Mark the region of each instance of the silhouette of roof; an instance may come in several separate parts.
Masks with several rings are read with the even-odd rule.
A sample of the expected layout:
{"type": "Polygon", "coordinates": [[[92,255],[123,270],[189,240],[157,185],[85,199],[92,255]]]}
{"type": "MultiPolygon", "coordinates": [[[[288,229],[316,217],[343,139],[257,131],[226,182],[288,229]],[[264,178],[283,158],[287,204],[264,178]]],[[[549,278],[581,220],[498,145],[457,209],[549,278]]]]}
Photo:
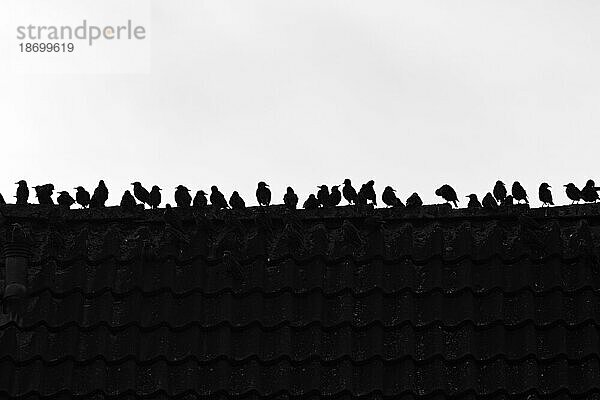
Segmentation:
{"type": "MultiPolygon", "coordinates": [[[[450,209],[449,205],[425,206],[411,211],[362,207],[289,211],[284,206],[250,207],[240,212],[173,208],[182,227],[165,223],[162,210],[125,210],[118,208],[68,210],[42,205],[0,207],[0,238],[3,245],[11,223],[19,223],[33,244],[27,272],[27,294],[16,303],[3,302],[0,317],[0,396],[26,398],[108,397],[129,398],[380,398],[587,398],[600,395],[600,319],[598,246],[600,239],[600,203],[539,209],[518,205],[492,212],[482,209],[450,209]]],[[[0,280],[7,279],[2,266],[0,280]]]]}

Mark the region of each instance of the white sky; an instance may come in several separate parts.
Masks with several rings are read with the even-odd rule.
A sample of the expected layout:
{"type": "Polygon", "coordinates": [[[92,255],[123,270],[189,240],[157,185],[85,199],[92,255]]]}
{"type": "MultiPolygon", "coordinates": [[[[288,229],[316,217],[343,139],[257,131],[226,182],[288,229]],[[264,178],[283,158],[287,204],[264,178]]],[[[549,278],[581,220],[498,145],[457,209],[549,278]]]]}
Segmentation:
{"type": "Polygon", "coordinates": [[[91,192],[102,177],[110,189],[109,204],[117,204],[131,181],[139,180],[149,189],[154,183],[163,188],[163,203],[171,202],[175,185],[184,184],[194,192],[217,184],[227,197],[237,189],[248,204],[256,204],[254,193],[258,180],[269,182],[276,203],[280,203],[286,186],[292,185],[303,201],[320,184],[336,185],[351,177],[356,187],[372,178],[379,196],[386,185],[395,187],[403,201],[416,190],[427,204],[442,201],[432,192],[444,182],[454,186],[464,207],[467,193],[476,192],[481,199],[497,179],[522,181],[536,207],[538,186],[543,180],[552,185],[556,203],[568,203],[562,185],[573,180],[580,187],[589,178],[600,179],[600,2],[593,0],[447,1],[342,1],[312,0],[274,1],[181,0],[177,1],[151,1],[151,74],[16,75],[5,68],[0,76],[0,192],[12,203],[17,180],[26,179],[30,185],[52,182],[59,191],[83,185],[91,192]]]}

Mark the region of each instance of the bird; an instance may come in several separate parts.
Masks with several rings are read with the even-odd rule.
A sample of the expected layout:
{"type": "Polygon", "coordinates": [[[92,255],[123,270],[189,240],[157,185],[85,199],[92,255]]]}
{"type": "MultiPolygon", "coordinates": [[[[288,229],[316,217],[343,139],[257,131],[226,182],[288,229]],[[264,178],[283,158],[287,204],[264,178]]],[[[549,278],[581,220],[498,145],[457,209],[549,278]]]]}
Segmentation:
{"type": "Polygon", "coordinates": [[[57,200],[58,205],[68,208],[75,203],[75,201],[67,191],[60,191],[57,200]]]}
{"type": "Polygon", "coordinates": [[[504,206],[512,206],[514,203],[514,199],[512,195],[507,195],[502,204],[504,206]]]}
{"type": "Polygon", "coordinates": [[[323,207],[327,207],[329,204],[329,190],[327,185],[321,185],[316,187],[320,188],[319,189],[316,196],[320,206],[323,207]]]}
{"type": "Polygon", "coordinates": [[[374,188],[374,181],[370,180],[360,188],[362,189],[359,192],[359,198],[361,195],[361,191],[365,202],[371,199],[372,205],[377,206],[376,194],[374,188]]]}
{"type": "Polygon", "coordinates": [[[158,208],[161,202],[161,192],[160,192],[162,189],[156,185],[153,185],[149,194],[148,198],[148,202],[149,206],[153,209],[158,208]]]}
{"type": "Polygon", "coordinates": [[[202,190],[198,190],[200,191],[197,191],[193,200],[193,206],[195,207],[202,208],[207,206],[208,205],[208,201],[206,197],[207,193],[206,193],[202,190]]]}
{"type": "Polygon", "coordinates": [[[382,200],[385,205],[386,203],[386,206],[390,206],[394,207],[399,206],[404,206],[400,199],[396,196],[395,192],[397,192],[390,186],[386,186],[382,194],[382,200]]]}
{"type": "Polygon", "coordinates": [[[409,208],[413,208],[420,207],[424,204],[423,203],[421,199],[417,193],[415,191],[406,201],[406,207],[409,208]]]}
{"type": "Polygon", "coordinates": [[[355,189],[353,187],[350,179],[345,179],[343,183],[342,193],[344,198],[348,203],[349,204],[356,204],[357,200],[357,193],[355,189]]]}
{"type": "Polygon", "coordinates": [[[108,198],[108,190],[103,180],[100,180],[97,187],[95,188],[90,201],[90,207],[92,208],[105,207],[105,204],[108,198]]]}
{"type": "Polygon", "coordinates": [[[467,207],[468,208],[481,208],[482,206],[482,205],[478,199],[476,194],[471,194],[465,197],[469,198],[469,201],[467,207]]]}
{"type": "Polygon", "coordinates": [[[233,210],[242,210],[246,208],[244,200],[241,197],[237,191],[233,191],[232,195],[230,197],[229,204],[233,210]]]}
{"type": "Polygon", "coordinates": [[[552,194],[550,190],[551,186],[545,182],[540,185],[539,190],[539,199],[543,204],[544,205],[554,205],[552,197],[552,194]]]}
{"type": "Polygon", "coordinates": [[[450,185],[446,184],[445,184],[438,188],[435,192],[435,194],[442,197],[447,202],[452,202],[454,205],[454,207],[458,207],[457,204],[458,200],[457,195],[455,191],[450,185]]]}
{"type": "Polygon", "coordinates": [[[134,197],[129,190],[125,190],[120,202],[120,207],[127,209],[131,209],[136,207],[136,201],[134,197]]]}
{"type": "Polygon", "coordinates": [[[298,201],[298,197],[295,193],[292,187],[287,187],[286,193],[283,198],[285,206],[289,209],[296,209],[297,207],[298,201]]]}
{"type": "Polygon", "coordinates": [[[518,181],[515,181],[512,186],[511,190],[513,198],[519,202],[519,204],[521,200],[524,200],[526,204],[529,204],[527,195],[525,190],[522,186],[518,181]]]}
{"type": "Polygon", "coordinates": [[[36,192],[36,196],[38,199],[39,204],[52,205],[55,203],[51,197],[53,193],[54,189],[53,184],[45,184],[43,185],[33,186],[36,192]]]}
{"type": "Polygon", "coordinates": [[[314,194],[310,194],[307,200],[304,202],[303,207],[304,209],[308,210],[312,210],[317,209],[319,205],[319,201],[315,196],[314,194]]]}
{"type": "Polygon", "coordinates": [[[75,188],[77,190],[75,198],[77,203],[83,207],[81,208],[87,208],[90,202],[90,194],[81,186],[79,186],[75,188]]]}
{"type": "Polygon", "coordinates": [[[176,188],[175,195],[174,194],[176,205],[177,203],[177,207],[188,207],[191,205],[192,199],[191,195],[189,193],[189,189],[186,187],[182,185],[178,185],[176,188]]]}
{"type": "Polygon", "coordinates": [[[596,187],[594,181],[590,179],[586,183],[584,187],[581,191],[581,195],[582,199],[586,202],[595,202],[600,199],[599,195],[598,194],[598,190],[600,190],[600,187],[596,187]]]}
{"type": "Polygon", "coordinates": [[[258,186],[256,190],[256,197],[259,204],[259,206],[269,206],[269,205],[271,201],[271,192],[267,184],[266,183],[262,181],[258,183],[258,186]]]}
{"type": "Polygon", "coordinates": [[[333,207],[337,206],[340,204],[342,195],[340,191],[339,190],[339,186],[341,185],[334,185],[331,187],[331,191],[329,197],[329,205],[333,207]]]}
{"type": "Polygon", "coordinates": [[[572,183],[570,183],[562,186],[566,187],[566,193],[568,198],[572,200],[572,204],[580,201],[582,197],[582,192],[572,183]]]}
{"type": "MultiPolygon", "coordinates": [[[[498,208],[498,204],[494,196],[489,192],[487,192],[482,201],[482,205],[484,209],[493,210],[499,209],[498,208]]],[[[504,200],[506,200],[506,197],[504,197],[504,200]]],[[[512,201],[512,196],[511,199],[512,201]]]]}
{"type": "Polygon", "coordinates": [[[4,198],[0,192],[0,205],[5,205],[6,203],[4,199],[4,198]]]}
{"type": "Polygon", "coordinates": [[[212,205],[218,209],[224,209],[229,208],[228,204],[223,194],[218,190],[217,186],[212,185],[211,189],[210,200],[212,205]]]}
{"type": "Polygon", "coordinates": [[[18,186],[15,198],[17,199],[16,204],[21,205],[27,204],[28,203],[29,193],[29,189],[25,180],[21,180],[16,183],[18,186]]]}
{"type": "Polygon", "coordinates": [[[507,195],[507,191],[505,185],[502,181],[498,180],[497,180],[495,185],[493,189],[493,195],[497,201],[501,204],[503,204],[507,195]]]}
{"type": "Polygon", "coordinates": [[[133,187],[133,194],[137,200],[138,200],[143,204],[148,204],[149,198],[149,193],[141,184],[141,183],[136,181],[132,183],[133,187]]]}

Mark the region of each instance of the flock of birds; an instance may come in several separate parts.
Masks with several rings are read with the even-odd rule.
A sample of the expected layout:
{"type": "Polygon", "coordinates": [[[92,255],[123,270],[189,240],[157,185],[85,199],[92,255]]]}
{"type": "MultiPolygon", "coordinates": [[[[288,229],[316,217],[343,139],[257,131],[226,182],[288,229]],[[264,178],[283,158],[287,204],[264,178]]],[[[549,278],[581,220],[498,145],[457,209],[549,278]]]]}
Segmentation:
{"type": "MultiPolygon", "coordinates": [[[[317,194],[311,194],[303,204],[304,209],[316,209],[320,207],[334,207],[339,205],[343,198],[350,204],[361,205],[372,204],[377,207],[377,196],[374,188],[375,182],[371,180],[361,186],[357,192],[349,179],[345,179],[343,185],[335,185],[330,188],[326,185],[320,185],[317,194]]],[[[175,202],[178,207],[207,207],[209,199],[212,206],[218,209],[228,209],[240,210],[246,208],[245,202],[237,191],[233,192],[228,201],[216,186],[212,186],[210,195],[200,189],[192,199],[187,187],[180,185],[175,188],[175,202]]],[[[476,194],[470,194],[467,208],[475,208],[496,209],[500,206],[512,205],[515,201],[529,203],[528,196],[522,185],[517,180],[513,183],[510,195],[503,181],[497,181],[492,191],[487,193],[480,202],[476,194]]],[[[60,191],[57,200],[58,205],[69,208],[76,203],[83,208],[95,208],[104,207],[110,192],[102,179],[91,195],[83,186],[75,187],[75,199],[66,191],[60,191]]],[[[154,209],[161,204],[161,188],[155,185],[149,191],[139,182],[133,182],[133,195],[128,189],[124,192],[119,205],[124,208],[134,208],[139,202],[154,209]]],[[[581,190],[574,183],[564,185],[567,197],[574,203],[579,201],[594,202],[600,199],[598,193],[600,189],[591,178],[581,190]]],[[[391,186],[386,186],[380,198],[387,207],[413,208],[422,206],[423,202],[417,193],[413,193],[404,203],[396,196],[395,191],[391,186]]],[[[33,186],[39,204],[53,205],[54,184],[33,186]]],[[[271,192],[266,182],[259,182],[256,191],[256,196],[259,206],[269,206],[271,202],[271,192]]],[[[447,183],[436,190],[435,194],[457,207],[459,201],[455,190],[447,183]]],[[[16,204],[21,205],[28,204],[30,192],[26,180],[17,181],[16,204]]],[[[544,206],[554,205],[551,186],[544,182],[540,185],[538,195],[544,206]]],[[[286,207],[293,210],[298,207],[298,197],[291,187],[287,187],[283,200],[286,207]]],[[[6,203],[0,193],[0,204],[6,203]]],[[[172,208],[167,203],[166,208],[172,208]]]]}

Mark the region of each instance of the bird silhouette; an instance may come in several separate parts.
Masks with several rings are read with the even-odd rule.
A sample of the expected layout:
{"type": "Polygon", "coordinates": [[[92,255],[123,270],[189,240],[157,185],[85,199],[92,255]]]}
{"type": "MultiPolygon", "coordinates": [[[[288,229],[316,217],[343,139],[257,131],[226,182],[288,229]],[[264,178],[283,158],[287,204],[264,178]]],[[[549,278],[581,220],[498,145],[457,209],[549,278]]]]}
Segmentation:
{"type": "Polygon", "coordinates": [[[512,195],[507,195],[502,204],[504,206],[510,206],[514,205],[514,199],[512,195]]]}
{"type": "Polygon", "coordinates": [[[88,207],[88,206],[90,202],[90,194],[81,186],[79,186],[75,188],[77,191],[75,196],[76,202],[84,208],[88,207]]]}
{"type": "Polygon", "coordinates": [[[90,201],[90,207],[92,208],[105,207],[105,204],[108,199],[108,194],[109,192],[103,180],[100,180],[97,187],[95,188],[90,201]]]}
{"type": "Polygon", "coordinates": [[[568,198],[572,200],[572,204],[580,201],[582,197],[582,193],[581,192],[573,183],[570,183],[566,185],[562,185],[566,188],[566,194],[568,198]]]}
{"type": "Polygon", "coordinates": [[[158,208],[161,202],[161,188],[156,185],[153,185],[149,194],[148,199],[148,203],[151,208],[154,209],[158,208]]]}
{"type": "Polygon", "coordinates": [[[327,185],[321,185],[317,187],[320,189],[319,190],[316,196],[320,206],[323,207],[327,207],[329,204],[329,190],[327,185]]]}
{"type": "Polygon", "coordinates": [[[596,187],[594,181],[590,179],[586,183],[584,187],[581,191],[581,195],[582,199],[586,202],[595,202],[600,199],[599,195],[598,194],[598,190],[600,190],[600,187],[596,187]]]}
{"type": "Polygon", "coordinates": [[[358,195],[359,199],[363,204],[370,200],[374,206],[377,206],[377,202],[376,195],[374,188],[374,182],[375,181],[371,180],[366,183],[367,184],[362,185],[358,195]],[[363,201],[361,197],[365,199],[363,201]]]}
{"type": "Polygon", "coordinates": [[[298,201],[298,197],[295,193],[293,189],[291,187],[287,187],[287,189],[286,193],[283,198],[285,206],[289,209],[296,209],[297,207],[298,201]]]}
{"type": "Polygon", "coordinates": [[[480,208],[483,206],[482,205],[478,199],[477,195],[475,194],[471,194],[465,197],[469,198],[469,201],[467,207],[468,208],[480,208]]]}
{"type": "Polygon", "coordinates": [[[6,203],[4,198],[0,192],[0,205],[5,205],[6,203]]]}
{"type": "Polygon", "coordinates": [[[228,204],[223,194],[218,190],[217,186],[212,185],[211,189],[210,200],[212,205],[218,209],[224,209],[229,208],[228,204]]]}
{"type": "Polygon", "coordinates": [[[132,183],[133,187],[133,193],[136,199],[140,201],[143,204],[149,204],[149,193],[141,184],[141,183],[136,181],[132,183]]]}
{"type": "Polygon", "coordinates": [[[395,192],[397,192],[390,186],[386,186],[382,194],[382,199],[383,203],[387,206],[395,207],[400,206],[404,206],[400,199],[396,196],[395,192]]]}
{"type": "Polygon", "coordinates": [[[554,205],[552,197],[552,194],[550,190],[551,186],[545,182],[540,185],[539,190],[539,200],[543,203],[543,207],[545,205],[554,205]]]}
{"type": "Polygon", "coordinates": [[[350,204],[356,204],[357,200],[357,193],[355,189],[353,187],[350,179],[345,179],[343,185],[342,191],[344,199],[346,199],[349,205],[350,204]]]}
{"type": "Polygon", "coordinates": [[[512,194],[512,197],[520,203],[521,200],[524,200],[526,204],[529,204],[528,199],[528,197],[525,190],[521,184],[517,181],[515,181],[512,186],[511,190],[512,194]]]}
{"type": "Polygon", "coordinates": [[[51,196],[52,196],[54,189],[53,184],[46,184],[42,185],[34,186],[36,192],[36,196],[39,204],[52,205],[54,204],[54,202],[51,196]]]}
{"type": "Polygon", "coordinates": [[[502,181],[498,180],[495,185],[493,189],[493,194],[496,200],[501,204],[503,204],[507,195],[507,190],[504,183],[502,181]]]}
{"type": "Polygon", "coordinates": [[[455,191],[450,185],[446,184],[445,184],[438,188],[435,192],[435,194],[442,197],[447,202],[452,202],[454,205],[454,207],[458,207],[457,204],[458,200],[457,195],[455,191]]]}
{"type": "Polygon", "coordinates": [[[125,190],[120,202],[120,207],[127,209],[132,209],[136,207],[136,201],[135,199],[129,190],[125,190]]]}
{"type": "MultiPolygon", "coordinates": [[[[482,201],[482,205],[484,209],[490,210],[494,210],[498,209],[498,204],[494,196],[489,192],[487,192],[482,201]]],[[[506,200],[506,196],[505,195],[504,200],[506,200]]]]}
{"type": "Polygon", "coordinates": [[[192,201],[192,197],[189,193],[189,189],[186,187],[182,185],[178,185],[176,188],[175,195],[175,200],[177,207],[190,207],[192,201]]]}
{"type": "Polygon", "coordinates": [[[310,194],[307,200],[304,202],[303,207],[304,209],[309,210],[313,210],[318,208],[319,206],[319,201],[315,196],[314,194],[310,194]]]}
{"type": "Polygon", "coordinates": [[[267,184],[266,183],[262,181],[258,183],[258,186],[256,190],[256,197],[259,204],[259,206],[269,206],[271,201],[271,192],[267,184]]]}
{"type": "Polygon", "coordinates": [[[18,186],[16,194],[16,204],[21,205],[29,204],[28,203],[29,193],[29,189],[25,180],[21,180],[16,183],[18,186]]]}
{"type": "Polygon", "coordinates": [[[406,207],[409,208],[415,208],[420,207],[424,204],[423,203],[421,199],[417,193],[415,191],[406,201],[406,207]]]}
{"type": "Polygon", "coordinates": [[[233,210],[242,210],[246,208],[245,203],[245,202],[241,197],[237,191],[233,191],[232,195],[230,197],[229,204],[233,210]]]}
{"type": "Polygon", "coordinates": [[[337,206],[340,204],[342,195],[339,189],[339,185],[334,185],[331,187],[331,191],[329,195],[329,205],[333,207],[337,206]]]}
{"type": "Polygon", "coordinates": [[[198,190],[200,191],[197,191],[193,200],[193,206],[198,208],[202,208],[207,206],[208,205],[208,201],[206,197],[207,193],[206,193],[202,190],[198,190]]]}
{"type": "Polygon", "coordinates": [[[67,191],[60,191],[58,196],[57,199],[57,204],[64,207],[68,208],[75,203],[75,201],[67,191]]]}

